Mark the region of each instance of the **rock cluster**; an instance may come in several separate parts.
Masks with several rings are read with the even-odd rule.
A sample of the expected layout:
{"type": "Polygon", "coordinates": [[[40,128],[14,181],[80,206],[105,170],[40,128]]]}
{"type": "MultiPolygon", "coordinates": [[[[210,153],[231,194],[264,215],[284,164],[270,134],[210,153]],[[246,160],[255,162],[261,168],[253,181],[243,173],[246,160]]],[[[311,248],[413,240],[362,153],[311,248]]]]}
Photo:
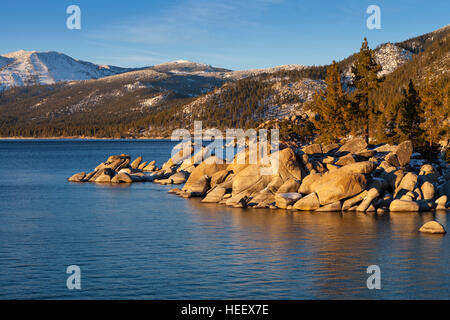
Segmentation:
{"type": "Polygon", "coordinates": [[[92,171],[88,173],[82,172],[75,174],[68,179],[69,182],[85,182],[108,183],[122,183],[145,182],[151,181],[156,183],[167,184],[181,184],[185,182],[187,178],[183,172],[175,172],[170,168],[162,168],[160,169],[155,166],[156,161],[145,162],[141,156],[132,161],[130,156],[125,154],[110,156],[105,162],[101,163],[92,171]],[[171,177],[170,181],[166,180],[171,177]]]}
{"type": "Polygon", "coordinates": [[[268,158],[260,159],[255,163],[249,164],[251,148],[247,148],[237,155],[232,163],[224,163],[216,156],[207,156],[206,147],[195,153],[191,146],[182,150],[167,161],[160,169],[155,167],[155,162],[145,163],[139,158],[131,162],[128,155],[112,156],[90,173],[78,173],[71,177],[68,181],[122,182],[151,181],[162,184],[185,184],[182,188],[172,189],[168,192],[187,198],[194,197],[202,197],[202,202],[217,203],[235,207],[270,208],[279,208],[306,211],[348,211],[384,213],[391,211],[402,211],[411,212],[447,209],[449,205],[450,189],[450,166],[442,160],[436,163],[427,163],[418,152],[414,153],[411,141],[405,141],[398,145],[368,145],[362,138],[355,138],[342,145],[337,144],[325,145],[316,144],[300,147],[288,147],[273,154],[268,158]]]}
{"type": "Polygon", "coordinates": [[[169,191],[184,197],[203,197],[202,202],[225,204],[232,207],[277,208],[306,211],[348,211],[384,213],[391,211],[399,211],[414,212],[448,208],[450,167],[444,161],[432,164],[426,162],[419,153],[414,153],[411,141],[406,141],[398,145],[385,145],[370,146],[362,139],[356,138],[342,145],[337,144],[327,145],[314,144],[298,148],[285,148],[275,155],[278,160],[278,170],[269,175],[260,173],[269,166],[262,164],[221,164],[216,157],[211,157],[193,168],[184,188],[169,191]]]}

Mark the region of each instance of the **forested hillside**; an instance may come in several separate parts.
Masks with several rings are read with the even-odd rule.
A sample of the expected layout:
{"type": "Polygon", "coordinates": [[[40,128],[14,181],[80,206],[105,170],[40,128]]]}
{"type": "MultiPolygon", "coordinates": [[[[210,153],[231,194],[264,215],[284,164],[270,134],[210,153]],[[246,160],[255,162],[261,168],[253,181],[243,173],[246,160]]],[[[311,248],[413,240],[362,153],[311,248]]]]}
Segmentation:
{"type": "MultiPolygon", "coordinates": [[[[182,61],[96,80],[76,81],[46,86],[34,86],[15,88],[0,93],[0,136],[50,137],[69,136],[123,137],[154,137],[169,136],[174,128],[191,128],[194,120],[203,120],[203,127],[216,127],[222,129],[232,127],[246,128],[262,126],[272,123],[284,124],[290,130],[282,130],[287,133],[300,132],[312,138],[321,136],[326,129],[319,121],[323,118],[317,105],[320,99],[326,100],[326,80],[329,76],[330,66],[310,66],[293,65],[261,70],[233,71],[182,61]],[[295,118],[294,124],[288,122],[295,118]],[[301,125],[301,130],[295,127],[301,125]]],[[[447,111],[441,123],[443,130],[434,135],[439,139],[447,139],[449,78],[449,26],[430,33],[395,44],[389,43],[370,50],[374,63],[380,66],[376,73],[379,80],[372,90],[368,90],[363,104],[365,109],[364,117],[355,120],[355,106],[361,110],[361,89],[354,82],[354,65],[360,55],[356,53],[336,63],[345,104],[338,107],[348,128],[341,133],[368,135],[375,141],[393,141],[399,138],[398,123],[402,113],[400,107],[408,95],[408,87],[411,80],[418,99],[429,101],[425,93],[432,90],[439,98],[440,108],[447,111]],[[354,128],[368,128],[365,133],[354,128]]],[[[418,114],[425,113],[425,102],[418,102],[418,114]]],[[[422,141],[428,139],[424,132],[422,141]]]]}

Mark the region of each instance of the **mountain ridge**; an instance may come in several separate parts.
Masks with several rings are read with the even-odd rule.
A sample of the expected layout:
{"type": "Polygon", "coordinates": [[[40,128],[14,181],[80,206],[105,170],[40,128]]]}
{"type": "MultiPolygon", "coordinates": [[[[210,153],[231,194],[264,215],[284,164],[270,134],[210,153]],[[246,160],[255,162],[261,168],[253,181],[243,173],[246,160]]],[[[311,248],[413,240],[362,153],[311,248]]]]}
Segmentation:
{"type": "MultiPolygon", "coordinates": [[[[318,89],[323,89],[327,66],[285,65],[271,68],[235,71],[184,60],[178,60],[148,67],[111,75],[98,79],[57,83],[50,85],[12,88],[0,96],[0,127],[2,136],[15,135],[34,136],[56,135],[119,136],[151,136],[164,134],[158,128],[165,128],[170,131],[171,126],[185,127],[193,120],[204,120],[217,127],[226,125],[230,126],[255,125],[268,119],[282,119],[293,116],[310,117],[310,113],[303,107],[318,89]]],[[[381,95],[378,100],[385,105],[405,84],[407,75],[398,74],[397,69],[408,70],[408,65],[421,65],[416,60],[420,55],[404,48],[415,42],[417,47],[422,46],[425,50],[448,36],[448,27],[430,36],[419,36],[400,43],[386,43],[374,49],[376,58],[382,65],[383,69],[380,75],[388,78],[389,88],[383,88],[388,94],[381,95]]],[[[338,63],[344,80],[354,58],[354,54],[338,63]]],[[[445,68],[445,61],[438,56],[436,65],[445,68]]],[[[420,74],[413,74],[419,80],[420,74]]]]}

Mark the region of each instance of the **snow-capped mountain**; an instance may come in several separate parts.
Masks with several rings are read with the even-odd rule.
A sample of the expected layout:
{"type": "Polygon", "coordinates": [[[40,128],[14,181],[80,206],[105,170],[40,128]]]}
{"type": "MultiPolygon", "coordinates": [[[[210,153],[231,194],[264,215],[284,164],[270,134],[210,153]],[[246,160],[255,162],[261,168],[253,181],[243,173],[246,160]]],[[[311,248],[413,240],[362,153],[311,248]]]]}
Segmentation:
{"type": "Polygon", "coordinates": [[[103,65],[97,65],[92,63],[74,59],[64,54],[56,52],[41,52],[20,50],[20,51],[10,53],[0,56],[0,90],[12,87],[34,84],[53,84],[60,81],[83,80],[87,80],[96,79],[129,71],[132,69],[103,65]]]}

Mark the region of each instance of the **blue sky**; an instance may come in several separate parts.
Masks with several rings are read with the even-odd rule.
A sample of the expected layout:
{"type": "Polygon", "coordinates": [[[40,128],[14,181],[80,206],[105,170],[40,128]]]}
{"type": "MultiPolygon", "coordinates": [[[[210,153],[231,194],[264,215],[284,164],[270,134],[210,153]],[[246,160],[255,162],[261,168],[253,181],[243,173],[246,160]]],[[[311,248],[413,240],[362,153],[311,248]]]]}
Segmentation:
{"type": "Polygon", "coordinates": [[[372,0],[317,0],[313,1],[297,0],[177,0],[115,1],[95,0],[85,1],[47,0],[33,1],[15,0],[2,3],[0,7],[0,27],[2,31],[0,43],[0,54],[18,50],[59,51],[76,58],[96,63],[132,67],[146,66],[173,60],[183,59],[195,61],[236,70],[267,67],[285,64],[317,65],[330,63],[334,59],[339,60],[358,50],[364,36],[368,37],[370,47],[374,47],[383,42],[396,42],[440,28],[450,23],[450,1],[440,0],[372,0]],[[70,30],[66,28],[66,8],[73,4],[81,6],[81,30],[70,30]],[[370,30],[366,27],[367,7],[373,3],[381,8],[381,30],[370,30]]]}

